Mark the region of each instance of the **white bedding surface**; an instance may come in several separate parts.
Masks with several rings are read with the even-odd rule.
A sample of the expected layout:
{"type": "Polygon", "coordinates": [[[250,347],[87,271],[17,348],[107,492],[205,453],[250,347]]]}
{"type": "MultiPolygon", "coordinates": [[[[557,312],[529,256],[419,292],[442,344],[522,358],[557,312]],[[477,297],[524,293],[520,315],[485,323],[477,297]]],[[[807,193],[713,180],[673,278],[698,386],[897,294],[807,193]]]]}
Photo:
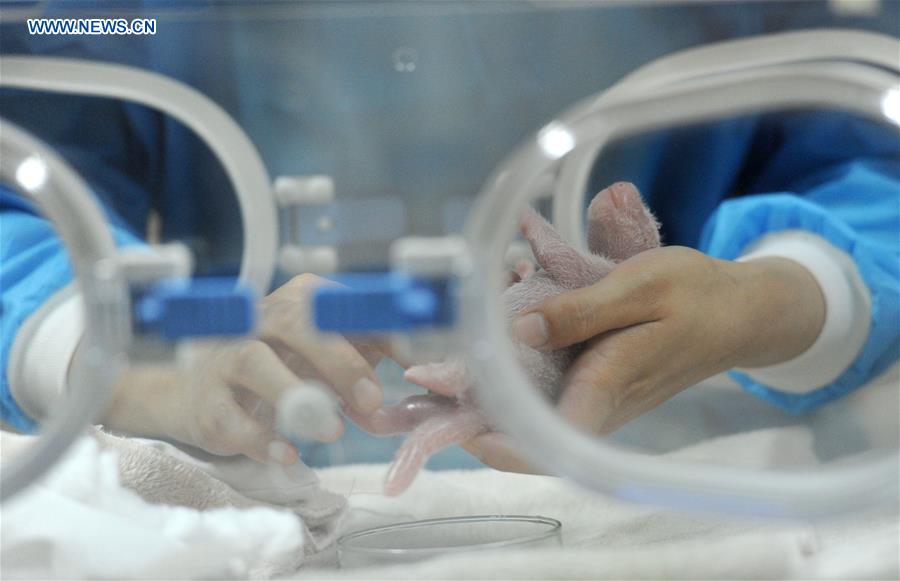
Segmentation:
{"type": "MultiPolygon", "coordinates": [[[[0,578],[265,578],[277,572],[294,571],[292,578],[483,579],[897,579],[900,575],[900,523],[896,510],[814,523],[717,518],[630,504],[590,492],[558,478],[501,473],[488,469],[423,472],[408,491],[395,499],[381,493],[386,464],[349,465],[316,471],[322,486],[341,496],[321,490],[311,469],[287,472],[247,465],[248,460],[223,459],[217,463],[188,459],[168,445],[98,434],[84,437],[40,485],[3,506],[0,552],[0,578]],[[341,533],[390,523],[438,517],[487,514],[541,515],[562,521],[562,547],[450,556],[419,563],[354,569],[315,568],[314,563],[332,564],[331,542],[341,533]],[[344,513],[344,497],[349,498],[349,511],[344,513]]],[[[671,442],[663,457],[691,462],[698,472],[710,463],[779,470],[817,468],[823,450],[850,451],[841,461],[852,461],[853,450],[890,449],[898,462],[898,382],[895,374],[883,381],[884,392],[868,389],[847,399],[855,408],[830,406],[806,425],[746,429],[738,433],[685,443],[671,442]]],[[[689,428],[719,421],[713,406],[681,415],[670,412],[667,427],[689,428]]],[[[34,437],[0,433],[0,459],[4,462],[34,442],[34,437]]],[[[732,395],[723,399],[747,407],[732,395]]]]}
{"type": "MultiPolygon", "coordinates": [[[[323,486],[349,498],[349,511],[327,536],[389,523],[447,516],[497,514],[541,515],[561,520],[563,547],[489,553],[471,553],[400,566],[337,570],[309,566],[291,575],[299,579],[324,578],[455,579],[459,578],[584,579],[896,579],[900,574],[900,525],[897,514],[874,514],[818,524],[704,517],[625,503],[581,489],[554,477],[507,474],[488,469],[423,472],[408,491],[397,499],[383,496],[380,489],[387,464],[346,466],[318,471],[323,486]]],[[[232,507],[199,512],[184,506],[150,505],[119,485],[122,462],[111,449],[98,454],[95,441],[86,439],[93,446],[70,455],[45,485],[35,488],[33,500],[4,505],[1,578],[71,578],[74,569],[85,572],[78,577],[264,578],[291,562],[332,563],[328,550],[307,555],[322,548],[304,541],[296,509],[278,511],[268,502],[242,509],[232,507]],[[21,552],[22,543],[31,538],[45,540],[41,553],[21,552]]],[[[807,464],[813,460],[810,433],[798,428],[777,428],[724,437],[670,454],[700,462],[727,451],[733,463],[807,464]]],[[[133,479],[125,469],[124,481],[147,495],[147,479],[133,479]]],[[[4,439],[4,454],[13,451],[15,442],[4,439]]],[[[147,445],[134,441],[135,453],[147,445]]]]}
{"type": "MultiPolygon", "coordinates": [[[[563,547],[450,556],[419,563],[335,571],[318,569],[300,571],[295,578],[327,578],[454,579],[458,578],[587,579],[896,579],[900,574],[900,525],[897,514],[877,514],[821,523],[804,523],[700,516],[627,503],[589,492],[558,478],[503,473],[487,469],[423,473],[408,492],[397,498],[385,498],[380,492],[386,465],[359,465],[321,470],[322,486],[350,497],[350,513],[343,527],[347,532],[394,522],[450,516],[489,514],[542,515],[562,521],[563,547]]],[[[811,454],[809,438],[800,430],[783,428],[732,436],[674,453],[682,457],[700,460],[718,450],[743,450],[735,462],[754,465],[758,459],[786,455],[802,465],[804,453],[811,454]]]]}

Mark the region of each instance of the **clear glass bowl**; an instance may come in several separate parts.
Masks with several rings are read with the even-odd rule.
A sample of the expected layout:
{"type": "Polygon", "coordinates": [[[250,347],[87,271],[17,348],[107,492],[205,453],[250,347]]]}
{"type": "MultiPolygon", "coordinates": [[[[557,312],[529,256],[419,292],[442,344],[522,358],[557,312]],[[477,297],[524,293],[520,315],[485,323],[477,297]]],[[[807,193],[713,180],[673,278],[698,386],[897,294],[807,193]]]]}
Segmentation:
{"type": "Polygon", "coordinates": [[[340,538],[337,545],[339,562],[342,569],[373,565],[415,562],[439,556],[472,551],[541,546],[561,546],[561,523],[554,519],[537,516],[488,515],[431,519],[395,524],[353,532],[340,538]]]}

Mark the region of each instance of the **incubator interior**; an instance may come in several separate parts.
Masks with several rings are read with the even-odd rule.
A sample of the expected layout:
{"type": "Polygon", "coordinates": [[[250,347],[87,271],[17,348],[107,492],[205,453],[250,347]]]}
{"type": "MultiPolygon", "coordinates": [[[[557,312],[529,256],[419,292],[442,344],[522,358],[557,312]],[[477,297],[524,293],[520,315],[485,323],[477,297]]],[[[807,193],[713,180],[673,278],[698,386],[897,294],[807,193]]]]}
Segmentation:
{"type": "MultiPolygon", "coordinates": [[[[820,142],[834,126],[849,149],[882,144],[868,164],[897,176],[896,139],[900,116],[896,29],[900,3],[837,1],[823,2],[487,2],[233,2],[206,5],[184,2],[107,7],[26,3],[0,20],[0,121],[3,125],[2,183],[62,238],[69,270],[44,308],[71,314],[50,327],[23,316],[4,371],[27,419],[3,424],[3,481],[12,502],[66,454],[88,454],[76,440],[88,425],[103,425],[99,448],[147,459],[167,456],[230,484],[255,481],[245,464],[220,465],[238,449],[210,435],[218,428],[232,436],[256,424],[224,425],[203,409],[228,388],[230,412],[273,428],[280,445],[251,449],[268,487],[312,486],[318,472],[334,497],[318,497],[326,514],[350,497],[351,515],[339,525],[340,534],[387,526],[340,542],[349,567],[409,562],[469,545],[512,549],[529,532],[455,523],[393,530],[390,526],[424,517],[411,510],[387,516],[379,502],[386,496],[441,503],[416,485],[423,471],[484,469],[486,459],[459,446],[490,432],[516,452],[513,468],[556,475],[594,494],[706,516],[813,517],[896,510],[900,395],[897,363],[879,364],[869,383],[819,407],[772,394],[747,369],[686,382],[690,366],[647,412],[621,411],[622,400],[602,400],[624,418],[593,429],[557,411],[575,366],[600,342],[592,339],[549,354],[510,340],[512,321],[548,297],[598,283],[628,257],[657,247],[699,247],[721,238],[721,259],[734,260],[748,249],[734,240],[755,241],[753,225],[705,225],[716,210],[711,190],[732,201],[812,189],[841,172],[863,171],[820,142]],[[145,36],[27,36],[20,30],[33,15],[56,18],[154,18],[157,33],[145,36]],[[38,360],[24,344],[58,344],[71,364],[38,360]],[[375,383],[379,411],[362,414],[354,399],[375,383]],[[146,411],[177,386],[187,387],[163,412],[146,411]],[[355,380],[361,364],[374,369],[366,387],[355,380]],[[128,436],[138,437],[147,450],[135,452],[128,436]],[[753,147],[755,157],[727,153],[753,147]]],[[[689,334],[676,350],[653,354],[660,368],[695,348],[689,334]]],[[[478,508],[446,506],[427,516],[467,518],[478,508]]],[[[623,342],[622,360],[647,363],[638,342],[623,342]]],[[[522,522],[540,527],[556,521],[538,505],[522,522]]],[[[567,523],[537,539],[564,544],[567,523]]],[[[785,217],[778,230],[804,227],[785,217]]]]}

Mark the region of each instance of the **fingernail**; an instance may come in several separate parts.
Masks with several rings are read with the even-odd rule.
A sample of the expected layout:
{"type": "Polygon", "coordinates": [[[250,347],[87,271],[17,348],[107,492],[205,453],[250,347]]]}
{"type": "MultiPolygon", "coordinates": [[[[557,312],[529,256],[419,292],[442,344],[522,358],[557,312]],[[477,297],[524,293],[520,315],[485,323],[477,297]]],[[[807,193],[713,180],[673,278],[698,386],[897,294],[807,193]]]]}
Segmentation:
{"type": "Polygon", "coordinates": [[[356,408],[361,411],[368,412],[373,411],[378,408],[381,404],[382,397],[380,388],[374,382],[367,378],[362,378],[352,386],[351,392],[356,408]]]}
{"type": "Polygon", "coordinates": [[[531,313],[516,319],[512,324],[512,334],[516,339],[529,346],[536,349],[541,347],[546,344],[549,338],[548,330],[545,318],[539,313],[531,313]]]}
{"type": "Polygon", "coordinates": [[[299,459],[299,453],[297,449],[287,443],[275,440],[271,442],[268,446],[269,457],[274,461],[286,465],[290,465],[296,463],[299,459]]]}

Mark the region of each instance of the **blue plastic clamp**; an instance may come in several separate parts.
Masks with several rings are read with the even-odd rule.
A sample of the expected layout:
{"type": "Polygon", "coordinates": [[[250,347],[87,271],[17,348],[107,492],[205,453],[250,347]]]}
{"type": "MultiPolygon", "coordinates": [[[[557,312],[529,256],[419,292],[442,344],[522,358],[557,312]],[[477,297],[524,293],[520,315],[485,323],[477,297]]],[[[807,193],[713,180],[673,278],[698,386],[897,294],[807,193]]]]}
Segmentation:
{"type": "Polygon", "coordinates": [[[341,274],[334,279],[340,284],[318,287],[313,298],[314,322],[321,331],[352,333],[406,332],[419,329],[451,326],[455,320],[455,307],[453,302],[452,283],[444,279],[415,278],[404,273],[341,274]]]}
{"type": "Polygon", "coordinates": [[[143,290],[133,301],[136,331],[158,335],[170,341],[174,341],[190,337],[227,336],[246,335],[254,329],[256,321],[255,294],[251,289],[236,284],[235,278],[206,278],[193,280],[176,279],[160,281],[143,290]]]}

